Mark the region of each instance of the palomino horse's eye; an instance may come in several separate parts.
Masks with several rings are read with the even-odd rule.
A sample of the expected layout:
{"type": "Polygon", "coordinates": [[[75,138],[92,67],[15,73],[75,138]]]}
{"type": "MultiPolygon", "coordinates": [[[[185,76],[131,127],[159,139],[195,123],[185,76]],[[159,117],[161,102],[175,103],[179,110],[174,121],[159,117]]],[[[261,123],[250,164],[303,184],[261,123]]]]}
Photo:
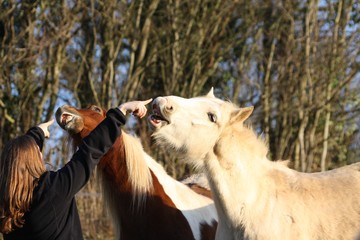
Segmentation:
{"type": "Polygon", "coordinates": [[[214,123],[218,122],[217,121],[217,116],[213,113],[208,113],[209,120],[214,123]]]}

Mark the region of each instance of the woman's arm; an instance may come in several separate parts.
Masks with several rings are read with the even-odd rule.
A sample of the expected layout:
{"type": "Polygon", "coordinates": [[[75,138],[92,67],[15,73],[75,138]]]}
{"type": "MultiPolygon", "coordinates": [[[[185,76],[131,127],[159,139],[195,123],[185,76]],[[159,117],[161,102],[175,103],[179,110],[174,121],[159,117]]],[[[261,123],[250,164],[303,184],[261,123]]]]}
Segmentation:
{"type": "Polygon", "coordinates": [[[26,133],[26,135],[28,135],[32,137],[36,142],[40,149],[42,152],[44,139],[49,137],[50,135],[50,133],[48,129],[50,125],[51,125],[54,123],[54,119],[51,120],[43,123],[42,123],[29,129],[26,133]]]}
{"type": "MultiPolygon", "coordinates": [[[[58,194],[67,198],[72,198],[86,183],[89,179],[93,170],[100,160],[112,146],[121,133],[121,126],[125,124],[126,120],[126,116],[120,108],[114,108],[107,111],[107,116],[88,136],[83,139],[82,143],[69,162],[61,169],[57,173],[52,173],[55,184],[57,185],[58,194]]],[[[151,99],[146,101],[139,101],[129,102],[122,105],[124,112],[130,112],[139,117],[144,117],[147,111],[145,105],[151,101],[151,99]]]]}

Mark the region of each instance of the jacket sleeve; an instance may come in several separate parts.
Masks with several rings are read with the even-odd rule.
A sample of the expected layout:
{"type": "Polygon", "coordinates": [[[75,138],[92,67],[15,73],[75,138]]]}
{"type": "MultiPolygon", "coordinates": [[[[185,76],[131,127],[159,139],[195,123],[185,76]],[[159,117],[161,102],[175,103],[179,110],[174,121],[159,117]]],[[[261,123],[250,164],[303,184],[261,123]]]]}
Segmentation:
{"type": "Polygon", "coordinates": [[[83,139],[82,143],[74,154],[69,162],[62,168],[56,172],[52,172],[51,177],[53,186],[56,189],[58,196],[67,198],[67,199],[71,198],[86,184],[90,177],[93,170],[100,160],[112,146],[121,133],[121,126],[126,123],[126,118],[122,112],[117,108],[108,110],[106,118],[87,136],[83,139]]]}
{"type": "Polygon", "coordinates": [[[44,133],[42,129],[36,126],[32,127],[26,132],[26,135],[28,135],[32,137],[36,142],[40,149],[41,152],[43,148],[43,144],[45,137],[44,133]]]}

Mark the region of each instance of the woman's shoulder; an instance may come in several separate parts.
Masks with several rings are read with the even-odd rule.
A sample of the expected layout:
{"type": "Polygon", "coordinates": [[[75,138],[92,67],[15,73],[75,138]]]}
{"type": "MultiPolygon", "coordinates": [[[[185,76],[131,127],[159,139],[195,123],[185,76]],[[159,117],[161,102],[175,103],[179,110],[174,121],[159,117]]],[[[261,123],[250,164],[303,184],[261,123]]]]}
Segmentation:
{"type": "Polygon", "coordinates": [[[56,177],[56,172],[50,171],[45,171],[40,177],[34,190],[33,195],[33,200],[34,202],[37,198],[41,198],[44,194],[48,195],[49,191],[50,190],[51,190],[54,180],[56,177]]]}

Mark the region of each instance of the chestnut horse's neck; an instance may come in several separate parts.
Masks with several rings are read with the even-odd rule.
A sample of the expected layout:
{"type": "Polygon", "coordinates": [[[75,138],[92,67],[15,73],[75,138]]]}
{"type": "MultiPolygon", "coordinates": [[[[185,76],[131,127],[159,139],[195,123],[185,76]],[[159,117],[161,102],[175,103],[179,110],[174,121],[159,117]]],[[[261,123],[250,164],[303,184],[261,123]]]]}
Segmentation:
{"type": "Polygon", "coordinates": [[[216,226],[216,211],[211,200],[197,194],[184,185],[169,176],[160,165],[144,152],[141,143],[135,138],[124,132],[117,140],[109,151],[103,158],[98,165],[99,174],[104,196],[104,201],[110,209],[117,235],[125,239],[141,239],[142,233],[144,238],[153,239],[200,239],[200,236],[211,236],[203,239],[213,239],[215,234],[216,226]],[[184,212],[178,208],[192,209],[184,212]]]}
{"type": "Polygon", "coordinates": [[[108,154],[106,154],[99,164],[98,167],[110,177],[110,180],[115,182],[119,188],[121,186],[124,188],[128,189],[132,196],[132,204],[140,207],[146,198],[146,195],[153,190],[153,183],[151,173],[144,159],[144,152],[142,146],[138,140],[123,131],[121,135],[116,142],[108,154]]]}

